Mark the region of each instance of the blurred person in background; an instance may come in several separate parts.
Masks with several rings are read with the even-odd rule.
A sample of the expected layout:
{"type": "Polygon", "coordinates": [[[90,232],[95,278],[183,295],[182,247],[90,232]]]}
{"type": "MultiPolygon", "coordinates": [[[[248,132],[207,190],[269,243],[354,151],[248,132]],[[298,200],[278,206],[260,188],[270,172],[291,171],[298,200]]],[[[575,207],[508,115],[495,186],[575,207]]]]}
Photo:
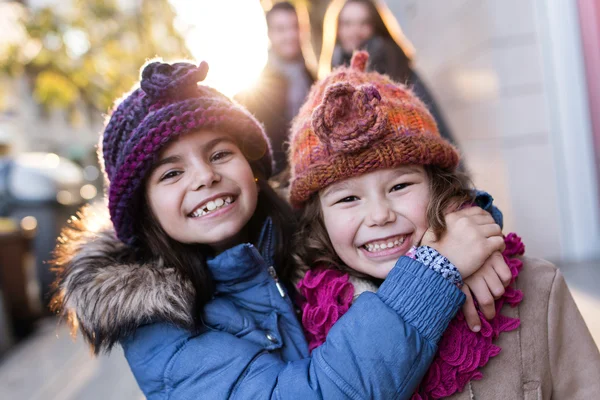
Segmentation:
{"type": "Polygon", "coordinates": [[[276,186],[286,187],[288,179],[286,148],[286,140],[290,122],[298,112],[314,80],[313,76],[307,68],[301,49],[299,21],[296,10],[290,2],[278,2],[266,14],[266,19],[268,30],[268,36],[271,44],[267,64],[262,72],[258,82],[254,87],[237,95],[236,99],[245,106],[262,122],[272,143],[275,168],[273,180],[276,186]]]}
{"type": "Polygon", "coordinates": [[[370,62],[369,69],[389,76],[394,80],[408,85],[419,98],[426,104],[433,115],[438,125],[440,133],[444,138],[455,144],[454,139],[433,96],[413,68],[411,64],[414,51],[412,45],[399,29],[392,29],[390,21],[394,17],[383,3],[376,0],[349,0],[345,1],[333,1],[330,5],[326,14],[325,25],[330,24],[333,17],[338,17],[333,30],[324,25],[323,44],[323,51],[321,55],[319,71],[327,71],[341,65],[349,65],[354,50],[366,50],[370,56],[370,62]]]}

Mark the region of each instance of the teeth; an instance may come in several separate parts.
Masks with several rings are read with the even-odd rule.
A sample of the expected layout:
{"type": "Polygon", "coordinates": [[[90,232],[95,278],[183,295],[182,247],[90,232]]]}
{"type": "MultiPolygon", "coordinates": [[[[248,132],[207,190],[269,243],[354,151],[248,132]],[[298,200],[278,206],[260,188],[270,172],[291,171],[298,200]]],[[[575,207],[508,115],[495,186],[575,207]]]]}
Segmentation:
{"type": "Polygon", "coordinates": [[[390,249],[397,246],[401,245],[405,242],[406,236],[402,236],[402,237],[393,241],[390,241],[386,243],[377,244],[369,243],[363,246],[367,251],[372,252],[376,252],[381,250],[390,249]]]}
{"type": "Polygon", "coordinates": [[[233,198],[230,196],[223,198],[218,198],[214,200],[208,202],[201,208],[196,209],[195,211],[191,213],[191,217],[198,217],[203,216],[209,213],[222,207],[230,204],[233,202],[233,198]]]}

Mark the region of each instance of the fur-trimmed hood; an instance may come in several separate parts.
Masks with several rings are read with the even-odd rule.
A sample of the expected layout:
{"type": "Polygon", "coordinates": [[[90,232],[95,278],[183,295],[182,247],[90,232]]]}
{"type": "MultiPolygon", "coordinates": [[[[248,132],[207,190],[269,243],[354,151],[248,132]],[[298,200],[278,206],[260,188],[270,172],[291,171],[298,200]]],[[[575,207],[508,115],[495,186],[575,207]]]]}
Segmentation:
{"type": "Polygon", "coordinates": [[[134,262],[133,250],[117,239],[106,206],[86,206],[72,218],[59,239],[52,264],[57,275],[54,285],[55,292],[50,307],[68,321],[74,334],[78,328],[97,354],[101,350],[109,351],[116,342],[132,333],[138,327],[149,322],[166,321],[185,328],[193,327],[193,309],[194,289],[192,283],[173,268],[166,266],[159,260],[142,264],[134,262]]]}

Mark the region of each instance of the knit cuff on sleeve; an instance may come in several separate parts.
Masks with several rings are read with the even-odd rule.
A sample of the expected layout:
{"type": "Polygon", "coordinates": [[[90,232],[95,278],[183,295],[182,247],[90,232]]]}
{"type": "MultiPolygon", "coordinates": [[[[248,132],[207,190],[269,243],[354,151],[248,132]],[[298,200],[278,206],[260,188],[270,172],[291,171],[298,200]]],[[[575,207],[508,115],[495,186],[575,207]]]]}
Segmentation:
{"type": "Polygon", "coordinates": [[[386,304],[396,311],[406,322],[414,326],[424,337],[432,342],[437,343],[453,317],[464,302],[465,296],[459,289],[440,274],[426,267],[420,262],[407,257],[403,256],[398,261],[378,290],[377,294],[382,300],[386,304]]]}

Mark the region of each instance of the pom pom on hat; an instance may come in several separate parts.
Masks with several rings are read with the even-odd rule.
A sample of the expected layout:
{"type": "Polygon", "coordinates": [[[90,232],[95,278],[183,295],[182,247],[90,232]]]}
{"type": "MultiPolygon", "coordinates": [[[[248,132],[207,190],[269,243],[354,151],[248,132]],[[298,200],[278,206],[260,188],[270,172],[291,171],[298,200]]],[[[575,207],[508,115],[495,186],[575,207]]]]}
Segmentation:
{"type": "Polygon", "coordinates": [[[143,68],[140,85],[143,91],[153,100],[157,100],[174,97],[177,95],[181,95],[181,91],[188,91],[194,89],[193,85],[204,80],[208,72],[208,64],[203,61],[197,66],[194,64],[186,62],[180,62],[172,64],[155,61],[148,64],[143,68]]]}
{"type": "Polygon", "coordinates": [[[369,54],[364,51],[360,51],[362,52],[356,52],[351,59],[350,68],[355,70],[359,72],[365,72],[368,70],[366,69],[368,62],[369,58],[369,54]]]}

